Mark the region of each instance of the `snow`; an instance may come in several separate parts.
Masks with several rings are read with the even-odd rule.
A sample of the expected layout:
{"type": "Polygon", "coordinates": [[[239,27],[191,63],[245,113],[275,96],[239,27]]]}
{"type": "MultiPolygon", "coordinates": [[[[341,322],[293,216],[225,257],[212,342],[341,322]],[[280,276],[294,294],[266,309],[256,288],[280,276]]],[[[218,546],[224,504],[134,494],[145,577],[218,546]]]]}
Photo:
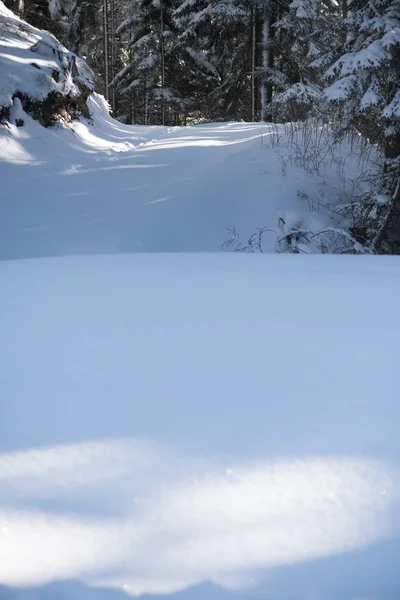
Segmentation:
{"type": "Polygon", "coordinates": [[[365,48],[360,49],[359,51],[347,53],[335,62],[326,72],[326,78],[328,79],[337,75],[343,78],[354,74],[360,71],[380,67],[385,60],[389,57],[388,51],[385,48],[381,40],[374,40],[365,48]]]}
{"type": "Polygon", "coordinates": [[[92,78],[93,74],[85,62],[70,52],[55,39],[50,33],[35,28],[20,19],[5,7],[0,0],[0,108],[12,107],[14,95],[18,93],[28,97],[32,101],[43,101],[51,92],[78,97],[80,92],[76,82],[80,82],[93,90],[92,78]],[[77,73],[72,79],[71,72],[73,62],[75,62],[77,73]]]}
{"type": "Polygon", "coordinates": [[[400,90],[397,90],[392,100],[385,108],[382,113],[382,117],[390,119],[396,118],[400,118],[400,90]]]}
{"type": "Polygon", "coordinates": [[[15,16],[13,12],[5,6],[3,2],[1,0],[0,5],[0,16],[8,18],[15,18],[15,16]]]}
{"type": "Polygon", "coordinates": [[[328,101],[343,101],[349,98],[354,92],[358,88],[359,82],[356,75],[348,75],[334,82],[334,83],[324,90],[324,94],[328,101]]]}
{"type": "MultiPolygon", "coordinates": [[[[0,88],[10,108],[8,121],[0,125],[0,600],[126,600],[130,595],[181,600],[396,600],[400,584],[396,558],[400,550],[400,454],[397,358],[400,267],[397,257],[274,255],[278,239],[295,231],[332,230],[332,210],[363,167],[345,141],[331,154],[323,131],[268,124],[216,123],[179,128],[128,126],[111,119],[105,99],[93,93],[89,101],[91,118],[45,129],[26,114],[11,88],[0,88]],[[244,240],[259,227],[269,227],[262,244],[267,254],[240,254],[219,252],[233,224],[244,240]],[[288,153],[290,141],[303,137],[310,141],[317,135],[325,161],[304,171],[288,153]]],[[[0,65],[32,94],[37,69],[28,65],[33,55],[44,71],[62,63],[67,55],[41,32],[20,24],[0,1],[0,14],[5,30],[0,65]]],[[[298,241],[304,252],[318,252],[315,235],[313,245],[298,241]]]]}
{"type": "MultiPolygon", "coordinates": [[[[234,225],[244,241],[260,226],[274,230],[264,236],[265,251],[273,251],[280,233],[278,223],[283,211],[306,213],[310,211],[305,196],[313,198],[316,205],[336,204],[348,185],[357,178],[360,168],[350,146],[341,148],[341,155],[329,159],[319,173],[306,174],[302,168],[289,164],[287,143],[288,135],[284,127],[270,124],[211,124],[179,128],[128,126],[111,119],[100,96],[93,95],[89,103],[93,122],[82,121],[46,129],[19,110],[18,117],[24,119],[24,127],[9,126],[0,128],[0,175],[2,183],[2,201],[0,205],[0,258],[11,258],[147,251],[219,251],[229,236],[227,229],[234,225]],[[338,177],[336,166],[345,162],[345,177],[338,177]]],[[[330,213],[320,208],[318,221],[327,227],[334,225],[330,213]]],[[[315,215],[309,213],[310,223],[315,223],[315,215]]]]}
{"type": "Polygon", "coordinates": [[[379,95],[375,90],[373,86],[370,86],[366,92],[361,99],[360,105],[360,109],[363,110],[375,105],[378,105],[381,99],[379,95]]]}
{"type": "Polygon", "coordinates": [[[395,46],[400,44],[400,27],[398,26],[391,31],[387,31],[383,36],[381,41],[382,45],[385,49],[391,49],[392,46],[395,46]]]}
{"type": "Polygon", "coordinates": [[[310,86],[300,83],[295,83],[289,87],[284,92],[278,93],[274,96],[274,103],[283,103],[293,101],[308,103],[314,102],[321,98],[321,93],[317,90],[310,86]]]}
{"type": "Polygon", "coordinates": [[[114,589],[121,594],[169,594],[185,590],[184,598],[225,595],[235,598],[393,599],[400,582],[393,558],[399,551],[400,484],[396,355],[400,267],[397,258],[214,254],[179,254],[78,257],[0,262],[1,396],[6,412],[0,423],[0,577],[2,598],[45,597],[47,584],[53,597],[69,597],[67,579],[81,585],[72,597],[86,597],[86,586],[114,589]]]}

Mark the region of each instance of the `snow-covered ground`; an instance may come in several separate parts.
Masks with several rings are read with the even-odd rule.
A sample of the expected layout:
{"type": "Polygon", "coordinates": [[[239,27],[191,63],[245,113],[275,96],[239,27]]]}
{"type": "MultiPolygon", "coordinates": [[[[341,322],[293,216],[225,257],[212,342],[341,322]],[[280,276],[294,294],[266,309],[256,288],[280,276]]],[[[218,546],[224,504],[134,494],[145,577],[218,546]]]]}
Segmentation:
{"type": "Polygon", "coordinates": [[[55,258],[0,262],[0,401],[0,570],[0,598],[90,598],[105,594],[117,600],[125,594],[166,594],[185,599],[272,598],[277,599],[396,600],[400,589],[398,558],[400,547],[400,455],[397,353],[399,330],[400,264],[396,258],[219,254],[148,254],[55,258]]]}
{"type": "MultiPolygon", "coordinates": [[[[130,595],[167,596],[175,600],[398,600],[400,591],[400,453],[397,354],[399,335],[400,264],[397,258],[274,255],[221,253],[220,248],[234,224],[244,240],[259,227],[268,226],[263,250],[273,252],[279,235],[278,218],[319,230],[332,224],[332,214],[323,204],[338,202],[346,184],[350,188],[360,169],[345,144],[317,170],[308,174],[288,159],[287,130],[267,124],[210,124],[185,128],[129,127],[109,118],[102,99],[94,94],[89,104],[93,119],[45,129],[24,113],[10,86],[26,85],[30,92],[40,70],[32,66],[31,44],[48,36],[16,21],[0,1],[0,16],[8,22],[5,36],[0,37],[0,75],[15,62],[15,77],[0,82],[0,101],[11,103],[10,122],[0,127],[0,600],[124,600],[130,595]]],[[[40,67],[45,73],[55,66],[40,46],[40,67]]]]}
{"type": "MultiPolygon", "coordinates": [[[[287,153],[283,129],[267,124],[217,124],[180,128],[127,126],[107,117],[100,97],[93,97],[90,106],[96,124],[75,123],[70,127],[45,129],[25,115],[26,127],[0,128],[0,179],[2,183],[0,211],[0,258],[16,258],[79,254],[161,251],[218,251],[229,236],[227,229],[234,224],[244,240],[259,227],[267,226],[278,233],[268,232],[264,238],[264,250],[273,252],[279,231],[278,222],[281,215],[303,216],[314,223],[315,231],[332,222],[322,211],[310,213],[308,203],[299,193],[307,194],[317,202],[335,202],[343,191],[343,181],[338,177],[335,163],[318,174],[306,174],[301,168],[288,165],[284,176],[281,157],[287,153]]],[[[347,176],[354,179],[358,174],[356,162],[349,159],[346,164],[347,176]]]]}

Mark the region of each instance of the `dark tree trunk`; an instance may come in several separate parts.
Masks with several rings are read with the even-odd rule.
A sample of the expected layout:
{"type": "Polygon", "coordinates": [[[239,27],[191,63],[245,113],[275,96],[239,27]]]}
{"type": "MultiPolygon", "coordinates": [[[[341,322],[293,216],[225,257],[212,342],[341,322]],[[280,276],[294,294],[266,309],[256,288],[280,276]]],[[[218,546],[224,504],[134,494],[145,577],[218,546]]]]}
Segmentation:
{"type": "MultiPolygon", "coordinates": [[[[380,235],[377,245],[377,252],[380,254],[385,254],[400,255],[400,174],[398,174],[397,179],[393,193],[393,200],[388,217],[380,235]]],[[[397,159],[400,155],[400,132],[395,137],[385,148],[385,157],[388,159],[397,159]]],[[[391,169],[387,166],[387,170],[391,169]]]]}

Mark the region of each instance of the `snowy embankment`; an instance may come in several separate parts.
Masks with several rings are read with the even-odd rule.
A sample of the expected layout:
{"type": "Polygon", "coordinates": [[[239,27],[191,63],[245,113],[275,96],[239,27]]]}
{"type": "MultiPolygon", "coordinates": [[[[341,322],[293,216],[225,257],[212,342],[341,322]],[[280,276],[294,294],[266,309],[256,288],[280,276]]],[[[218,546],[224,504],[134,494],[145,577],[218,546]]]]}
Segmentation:
{"type": "Polygon", "coordinates": [[[2,598],[91,598],[107,592],[107,598],[123,598],[123,594],[171,594],[188,598],[360,599],[395,600],[400,587],[397,559],[400,549],[400,458],[398,376],[395,363],[398,340],[398,299],[400,295],[400,266],[396,258],[368,257],[316,257],[215,254],[140,255],[0,261],[0,345],[2,417],[0,421],[0,577],[2,598]]]}

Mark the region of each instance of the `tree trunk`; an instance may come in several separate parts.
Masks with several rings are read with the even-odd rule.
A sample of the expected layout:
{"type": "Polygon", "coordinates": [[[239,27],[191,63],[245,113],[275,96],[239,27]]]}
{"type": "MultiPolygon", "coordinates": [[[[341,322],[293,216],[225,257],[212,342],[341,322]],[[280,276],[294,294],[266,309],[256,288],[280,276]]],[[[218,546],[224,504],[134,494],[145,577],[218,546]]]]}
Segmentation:
{"type": "Polygon", "coordinates": [[[164,19],[163,0],[160,0],[160,40],[161,62],[161,78],[162,96],[161,115],[162,125],[165,125],[165,100],[164,96],[165,84],[165,56],[164,33],[164,19]]]}
{"type": "Polygon", "coordinates": [[[379,238],[376,249],[378,254],[383,254],[400,255],[400,180],[399,178],[395,193],[393,197],[393,202],[387,219],[379,238]]]}
{"type": "Polygon", "coordinates": [[[251,39],[252,43],[251,71],[252,72],[251,77],[251,121],[255,123],[255,102],[256,98],[255,89],[255,77],[256,55],[256,23],[255,10],[252,6],[251,13],[251,19],[252,35],[251,39]]]}
{"type": "Polygon", "coordinates": [[[108,47],[108,11],[107,0],[104,0],[103,5],[103,33],[104,55],[104,77],[105,93],[105,97],[108,102],[109,98],[109,70],[108,47]]]}
{"type": "MultiPolygon", "coordinates": [[[[111,20],[110,36],[111,58],[111,80],[113,80],[116,74],[116,68],[115,45],[115,7],[114,0],[110,0],[110,10],[111,16],[110,14],[111,20]]],[[[112,86],[111,93],[111,105],[113,113],[115,114],[115,86],[112,86]]]]}
{"type": "MultiPolygon", "coordinates": [[[[383,254],[400,255],[400,176],[398,176],[395,189],[393,195],[392,203],[388,217],[379,237],[376,247],[378,253],[383,254]]],[[[400,131],[395,137],[392,142],[385,147],[385,157],[388,159],[397,159],[400,155],[400,131]]]]}
{"type": "Polygon", "coordinates": [[[262,56],[263,78],[261,84],[261,116],[260,114],[261,121],[265,120],[267,110],[268,96],[268,84],[266,80],[266,74],[267,70],[270,66],[269,61],[270,55],[268,46],[270,39],[270,21],[268,15],[264,14],[262,25],[262,56]]]}
{"type": "Polygon", "coordinates": [[[261,35],[262,53],[262,68],[264,72],[261,84],[261,112],[260,119],[263,121],[267,119],[268,107],[272,100],[272,84],[265,79],[269,71],[273,66],[274,62],[273,45],[272,43],[274,34],[273,28],[274,20],[274,15],[270,7],[264,9],[264,13],[262,23],[261,35]]]}

